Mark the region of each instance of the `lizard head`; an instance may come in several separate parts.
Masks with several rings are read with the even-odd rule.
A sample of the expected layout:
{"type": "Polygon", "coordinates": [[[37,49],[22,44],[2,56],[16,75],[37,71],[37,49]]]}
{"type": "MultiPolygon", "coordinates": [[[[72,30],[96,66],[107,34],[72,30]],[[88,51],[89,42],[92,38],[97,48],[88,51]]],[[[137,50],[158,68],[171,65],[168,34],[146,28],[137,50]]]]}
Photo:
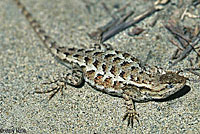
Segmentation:
{"type": "Polygon", "coordinates": [[[155,88],[155,92],[156,91],[158,96],[157,96],[158,98],[154,97],[157,99],[163,99],[175,93],[180,90],[185,86],[187,78],[183,76],[179,75],[179,73],[177,72],[173,72],[170,71],[166,72],[166,73],[159,76],[158,80],[159,82],[159,86],[158,84],[155,88]],[[159,90],[156,90],[157,89],[159,90]]]}
{"type": "Polygon", "coordinates": [[[130,94],[132,95],[132,99],[136,101],[146,101],[158,99],[164,99],[168,97],[181,90],[185,85],[188,78],[185,77],[178,74],[180,73],[176,72],[167,71],[167,72],[158,73],[153,76],[155,77],[145,77],[147,78],[145,83],[136,83],[133,85],[129,85],[128,89],[129,93],[130,94]]]}

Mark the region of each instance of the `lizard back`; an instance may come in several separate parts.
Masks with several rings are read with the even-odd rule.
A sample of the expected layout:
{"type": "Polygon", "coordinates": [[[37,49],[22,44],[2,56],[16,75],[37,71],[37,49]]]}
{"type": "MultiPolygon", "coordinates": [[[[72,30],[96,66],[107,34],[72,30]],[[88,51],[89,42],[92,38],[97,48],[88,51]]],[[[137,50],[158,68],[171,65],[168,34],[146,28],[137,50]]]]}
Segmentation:
{"type": "Polygon", "coordinates": [[[129,94],[136,94],[131,97],[136,101],[146,101],[150,100],[155,99],[165,98],[181,89],[185,85],[186,81],[186,77],[180,76],[177,72],[166,71],[161,68],[153,66],[150,66],[146,64],[142,64],[138,59],[131,55],[125,52],[119,51],[110,50],[106,51],[92,49],[84,50],[86,49],[67,48],[58,48],[58,51],[62,57],[63,62],[75,63],[79,65],[83,72],[84,78],[87,83],[96,89],[111,95],[122,97],[125,92],[129,92],[129,94]]]}

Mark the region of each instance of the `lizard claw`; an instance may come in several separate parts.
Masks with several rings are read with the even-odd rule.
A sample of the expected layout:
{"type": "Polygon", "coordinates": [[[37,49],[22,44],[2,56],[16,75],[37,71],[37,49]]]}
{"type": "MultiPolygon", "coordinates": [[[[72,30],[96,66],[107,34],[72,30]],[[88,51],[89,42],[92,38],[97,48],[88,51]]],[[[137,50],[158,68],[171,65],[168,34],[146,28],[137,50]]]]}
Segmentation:
{"type": "Polygon", "coordinates": [[[128,112],[124,115],[123,120],[123,121],[127,119],[128,121],[128,125],[127,126],[131,125],[133,128],[133,121],[134,119],[137,120],[138,124],[139,122],[139,118],[138,120],[139,114],[135,111],[126,111],[128,112]]]}
{"type": "Polygon", "coordinates": [[[57,80],[53,81],[44,83],[41,84],[46,85],[56,84],[49,89],[50,90],[44,91],[35,91],[35,93],[40,94],[44,94],[49,93],[53,92],[52,93],[49,98],[48,100],[50,101],[55,95],[56,94],[60,91],[61,91],[61,95],[63,95],[63,89],[66,89],[66,86],[64,82],[57,80]]]}

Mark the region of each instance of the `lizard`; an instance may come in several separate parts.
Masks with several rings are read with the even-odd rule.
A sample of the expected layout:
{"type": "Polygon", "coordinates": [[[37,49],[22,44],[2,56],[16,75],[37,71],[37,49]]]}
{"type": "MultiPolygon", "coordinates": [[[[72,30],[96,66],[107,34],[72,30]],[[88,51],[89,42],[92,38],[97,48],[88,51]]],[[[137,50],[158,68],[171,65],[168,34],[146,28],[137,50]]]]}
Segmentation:
{"type": "Polygon", "coordinates": [[[93,88],[97,90],[112,96],[116,96],[125,100],[126,112],[123,117],[123,121],[126,120],[128,121],[128,126],[133,125],[134,119],[139,123],[138,119],[139,115],[136,111],[135,104],[137,102],[145,102],[150,101],[156,99],[164,99],[177,92],[181,90],[186,84],[187,78],[181,75],[180,75],[178,71],[174,71],[166,70],[160,67],[155,66],[151,66],[143,63],[132,55],[128,53],[111,49],[105,44],[97,44],[93,46],[99,46],[86,49],[81,48],[77,48],[59,47],[56,41],[46,34],[45,30],[42,29],[38,21],[34,19],[32,15],[20,1],[21,0],[14,0],[19,8],[21,9],[21,12],[25,17],[36,34],[38,36],[50,53],[64,65],[66,66],[67,73],[63,74],[64,75],[60,78],[48,84],[56,83],[56,86],[46,91],[35,91],[35,93],[48,93],[53,92],[50,97],[49,100],[57,93],[60,91],[63,92],[63,89],[66,89],[67,85],[78,87],[86,82],[88,84],[93,88]]]}

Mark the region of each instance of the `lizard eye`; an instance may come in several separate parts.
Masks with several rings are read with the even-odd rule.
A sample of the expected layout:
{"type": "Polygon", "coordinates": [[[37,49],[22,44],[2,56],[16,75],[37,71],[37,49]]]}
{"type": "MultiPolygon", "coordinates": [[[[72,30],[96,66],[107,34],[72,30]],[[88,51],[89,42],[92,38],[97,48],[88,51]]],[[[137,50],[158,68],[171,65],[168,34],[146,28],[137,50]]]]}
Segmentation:
{"type": "Polygon", "coordinates": [[[174,87],[173,84],[170,84],[166,85],[166,88],[173,88],[174,87]]]}

